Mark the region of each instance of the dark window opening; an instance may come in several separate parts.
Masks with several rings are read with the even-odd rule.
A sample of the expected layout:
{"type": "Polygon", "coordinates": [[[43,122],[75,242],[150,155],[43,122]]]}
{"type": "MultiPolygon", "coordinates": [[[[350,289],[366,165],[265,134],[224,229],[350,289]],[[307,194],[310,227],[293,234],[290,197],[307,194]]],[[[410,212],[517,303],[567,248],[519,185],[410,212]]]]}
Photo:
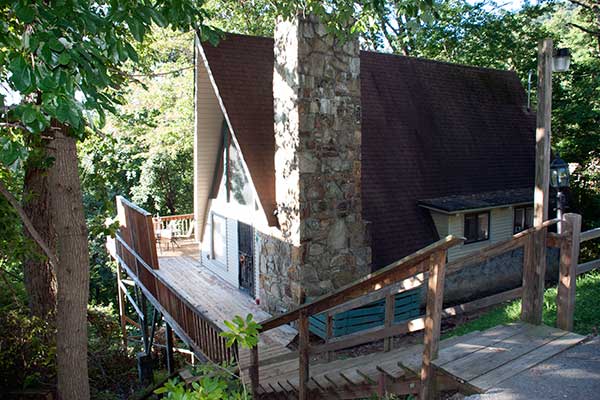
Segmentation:
{"type": "Polygon", "coordinates": [[[487,240],[489,239],[490,223],[490,212],[482,212],[480,213],[465,214],[464,221],[464,235],[466,239],[465,244],[477,242],[487,240]]]}
{"type": "Polygon", "coordinates": [[[523,206],[521,207],[515,207],[514,212],[514,226],[513,231],[515,234],[523,231],[532,227],[533,225],[533,206],[523,206]]]}

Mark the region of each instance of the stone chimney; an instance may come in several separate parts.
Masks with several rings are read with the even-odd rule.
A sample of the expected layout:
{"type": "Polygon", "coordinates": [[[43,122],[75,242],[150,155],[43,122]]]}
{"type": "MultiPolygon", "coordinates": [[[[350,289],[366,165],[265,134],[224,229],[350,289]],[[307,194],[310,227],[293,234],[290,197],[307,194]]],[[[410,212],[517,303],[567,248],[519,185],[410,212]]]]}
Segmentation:
{"type": "Polygon", "coordinates": [[[360,54],[358,39],[341,42],[328,33],[318,18],[298,16],[292,20],[279,20],[275,29],[274,51],[275,61],[273,82],[276,148],[275,158],[277,211],[283,239],[292,246],[292,263],[288,273],[292,295],[294,302],[302,302],[304,296],[314,297],[325,294],[370,272],[371,252],[362,215],[361,192],[361,131],[360,54]]]}

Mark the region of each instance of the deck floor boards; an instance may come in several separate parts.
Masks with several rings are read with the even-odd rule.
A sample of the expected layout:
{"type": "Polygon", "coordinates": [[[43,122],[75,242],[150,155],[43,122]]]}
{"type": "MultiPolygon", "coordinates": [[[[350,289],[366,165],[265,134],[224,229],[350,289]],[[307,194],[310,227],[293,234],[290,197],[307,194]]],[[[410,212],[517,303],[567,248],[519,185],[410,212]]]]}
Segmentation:
{"type": "MultiPolygon", "coordinates": [[[[237,315],[244,317],[249,313],[253,314],[255,320],[259,322],[268,319],[271,315],[259,307],[250,296],[226,282],[201,266],[198,260],[191,255],[190,247],[197,245],[187,244],[171,251],[163,251],[159,256],[159,268],[156,273],[173,287],[192,304],[207,318],[214,322],[223,330],[229,329],[224,325],[224,320],[230,320],[237,315]]],[[[293,327],[286,325],[262,334],[259,346],[259,352],[282,354],[289,351],[286,347],[296,336],[297,332],[293,327]]],[[[247,358],[246,351],[240,349],[240,358],[247,358]]]]}
{"type": "MultiPolygon", "coordinates": [[[[534,326],[523,323],[515,323],[496,327],[480,332],[472,332],[466,335],[453,337],[440,341],[439,357],[433,363],[446,375],[479,391],[484,392],[505,380],[575,345],[586,338],[580,335],[545,326],[534,326]]],[[[384,373],[389,377],[398,381],[404,379],[414,379],[420,371],[423,346],[419,344],[384,352],[374,353],[347,359],[340,359],[325,363],[311,364],[309,369],[310,379],[308,386],[310,390],[335,390],[341,388],[349,389],[354,385],[363,388],[367,385],[376,386],[379,374],[384,373]]],[[[261,385],[270,393],[281,391],[281,385],[288,387],[298,387],[298,359],[267,366],[261,370],[261,385]]]]}

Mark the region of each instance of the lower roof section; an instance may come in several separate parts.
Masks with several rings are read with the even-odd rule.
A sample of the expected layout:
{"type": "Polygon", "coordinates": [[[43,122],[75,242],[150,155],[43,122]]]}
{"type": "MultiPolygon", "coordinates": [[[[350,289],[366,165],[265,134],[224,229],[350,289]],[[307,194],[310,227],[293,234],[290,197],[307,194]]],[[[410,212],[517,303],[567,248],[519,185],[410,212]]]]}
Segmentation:
{"type": "Polygon", "coordinates": [[[462,212],[472,210],[479,210],[512,205],[533,203],[533,188],[521,188],[519,189],[513,189],[490,191],[470,194],[446,196],[420,200],[417,202],[420,206],[440,212],[445,213],[451,213],[462,212]]]}

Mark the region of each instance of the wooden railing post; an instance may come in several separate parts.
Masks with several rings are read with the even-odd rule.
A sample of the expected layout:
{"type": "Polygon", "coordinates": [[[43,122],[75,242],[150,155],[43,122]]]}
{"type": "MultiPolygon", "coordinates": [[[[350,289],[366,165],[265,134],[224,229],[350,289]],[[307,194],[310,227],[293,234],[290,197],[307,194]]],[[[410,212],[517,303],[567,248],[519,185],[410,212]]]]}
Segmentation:
{"type": "Polygon", "coordinates": [[[299,400],[307,400],[308,396],[309,366],[309,325],[308,314],[303,310],[299,315],[298,323],[299,341],[299,346],[298,350],[299,358],[299,394],[298,396],[299,400]]]}
{"type": "Polygon", "coordinates": [[[542,228],[530,234],[525,240],[523,262],[523,283],[521,319],[526,322],[537,325],[541,324],[542,320],[544,287],[545,274],[546,270],[546,228],[542,228]]]}
{"type": "Polygon", "coordinates": [[[250,360],[249,373],[251,386],[252,398],[258,398],[259,374],[259,362],[258,347],[258,343],[256,346],[250,349],[250,360]]]}
{"type": "MultiPolygon", "coordinates": [[[[121,264],[117,260],[117,283],[118,299],[118,303],[120,322],[123,344],[124,348],[127,348],[128,341],[126,321],[126,310],[125,295],[122,289],[122,277],[121,264]]],[[[119,242],[116,242],[117,247],[119,242]]]]}
{"type": "Polygon", "coordinates": [[[432,362],[436,359],[438,355],[441,325],[441,319],[443,308],[443,300],[445,275],[446,249],[432,254],[429,260],[429,267],[428,288],[426,304],[426,314],[424,330],[424,347],[422,360],[420,398],[422,400],[429,400],[435,398],[435,371],[432,362]]]}
{"type": "Polygon", "coordinates": [[[561,241],[560,250],[560,258],[559,275],[557,295],[557,327],[567,331],[572,331],[573,327],[573,319],[575,307],[577,269],[580,246],[581,223],[582,217],[577,214],[569,213],[564,215],[564,236],[561,241]]]}
{"type": "Polygon", "coordinates": [[[166,327],[165,335],[166,337],[166,360],[167,370],[170,375],[175,372],[175,367],[173,353],[173,336],[172,329],[169,323],[167,322],[165,323],[166,327]]]}
{"type": "MultiPolygon", "coordinates": [[[[384,323],[384,327],[388,328],[392,326],[394,319],[394,314],[395,298],[394,294],[390,292],[386,295],[385,302],[385,310],[384,323]]],[[[387,352],[392,349],[392,337],[386,337],[384,340],[384,351],[387,352]]]]}
{"type": "MultiPolygon", "coordinates": [[[[326,316],[326,332],[325,343],[329,343],[333,336],[334,331],[333,333],[334,316],[330,313],[328,312],[326,316]]],[[[326,355],[326,358],[328,362],[332,361],[333,355],[332,351],[328,351],[326,355]]]]}

